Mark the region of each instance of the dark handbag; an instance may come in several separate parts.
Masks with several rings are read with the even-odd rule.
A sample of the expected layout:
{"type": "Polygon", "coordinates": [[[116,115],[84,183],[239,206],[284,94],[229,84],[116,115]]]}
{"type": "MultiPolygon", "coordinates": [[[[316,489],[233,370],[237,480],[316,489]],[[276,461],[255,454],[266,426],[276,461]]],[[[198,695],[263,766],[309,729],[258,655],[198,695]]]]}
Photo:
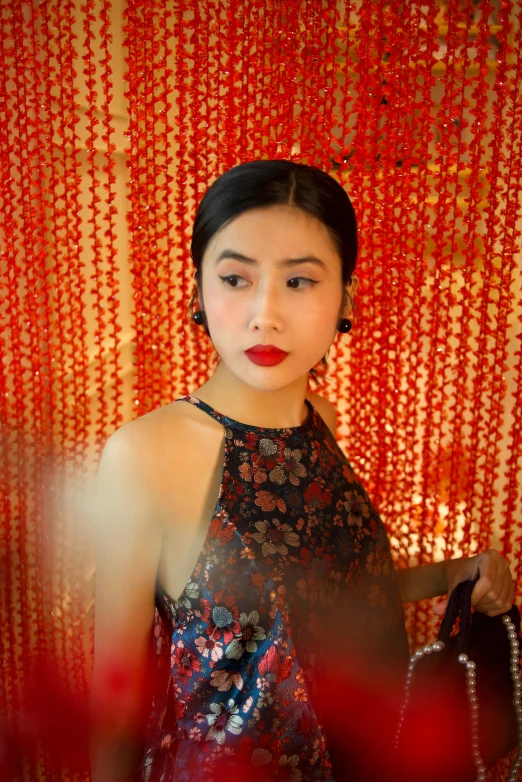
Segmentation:
{"type": "Polygon", "coordinates": [[[518,745],[518,751],[508,780],[516,780],[522,763],[521,751],[522,723],[520,663],[520,613],[516,606],[503,616],[489,617],[471,610],[471,596],[475,581],[460,583],[453,591],[436,642],[420,648],[410,657],[404,696],[394,748],[395,758],[393,778],[402,782],[434,780],[449,782],[471,782],[484,780],[489,769],[518,745]]]}

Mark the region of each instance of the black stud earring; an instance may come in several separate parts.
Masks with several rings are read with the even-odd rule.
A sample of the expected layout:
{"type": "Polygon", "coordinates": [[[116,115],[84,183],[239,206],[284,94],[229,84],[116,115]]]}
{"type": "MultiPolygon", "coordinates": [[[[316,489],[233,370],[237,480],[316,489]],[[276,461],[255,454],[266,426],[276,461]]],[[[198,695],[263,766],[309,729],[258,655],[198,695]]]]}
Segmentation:
{"type": "Polygon", "coordinates": [[[338,327],[338,331],[341,333],[347,333],[351,331],[352,327],[352,323],[349,319],[343,318],[339,321],[338,327]]]}
{"type": "Polygon", "coordinates": [[[193,313],[192,318],[195,324],[204,326],[206,334],[210,337],[207,321],[206,315],[203,310],[198,310],[193,313]]]}
{"type": "Polygon", "coordinates": [[[206,319],[204,311],[200,310],[194,312],[192,317],[195,324],[200,325],[205,325],[206,327],[206,319]]]}

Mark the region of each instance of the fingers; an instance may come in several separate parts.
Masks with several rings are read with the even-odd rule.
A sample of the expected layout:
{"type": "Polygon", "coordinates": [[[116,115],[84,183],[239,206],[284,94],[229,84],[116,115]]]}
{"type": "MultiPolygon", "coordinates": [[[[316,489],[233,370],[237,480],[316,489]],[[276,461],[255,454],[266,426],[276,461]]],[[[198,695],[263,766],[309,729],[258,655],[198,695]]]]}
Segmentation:
{"type": "Polygon", "coordinates": [[[436,615],[441,616],[446,612],[447,607],[448,603],[448,599],[445,599],[434,606],[433,610],[436,615]]]}
{"type": "Polygon", "coordinates": [[[481,554],[476,557],[476,563],[480,576],[473,590],[471,599],[472,605],[476,606],[483,602],[484,604],[495,601],[498,594],[493,594],[496,590],[498,575],[498,571],[500,564],[499,560],[500,558],[497,552],[488,551],[481,554]]]}
{"type": "Polygon", "coordinates": [[[479,609],[492,616],[507,612],[511,609],[514,599],[515,586],[512,580],[509,571],[508,576],[505,580],[504,586],[497,600],[487,604],[485,604],[479,609]]]}
{"type": "Polygon", "coordinates": [[[489,616],[494,616],[507,612],[511,608],[514,596],[514,584],[507,561],[497,551],[490,550],[478,555],[477,560],[480,576],[476,584],[471,597],[471,603],[477,610],[489,616]]]}

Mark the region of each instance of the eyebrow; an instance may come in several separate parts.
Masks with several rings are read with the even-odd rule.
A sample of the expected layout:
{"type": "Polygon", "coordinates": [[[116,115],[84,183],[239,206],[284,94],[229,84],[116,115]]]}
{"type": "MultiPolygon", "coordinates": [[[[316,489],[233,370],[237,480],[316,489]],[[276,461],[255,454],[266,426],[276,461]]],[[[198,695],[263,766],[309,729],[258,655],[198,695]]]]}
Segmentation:
{"type": "MultiPolygon", "coordinates": [[[[327,265],[321,260],[315,256],[311,255],[303,256],[304,257],[286,259],[278,263],[279,266],[288,267],[293,267],[303,263],[311,263],[323,269],[327,270],[327,265]]],[[[240,253],[230,249],[225,249],[217,256],[216,264],[223,259],[228,258],[236,260],[251,265],[258,265],[258,261],[252,258],[247,257],[240,253]]]]}

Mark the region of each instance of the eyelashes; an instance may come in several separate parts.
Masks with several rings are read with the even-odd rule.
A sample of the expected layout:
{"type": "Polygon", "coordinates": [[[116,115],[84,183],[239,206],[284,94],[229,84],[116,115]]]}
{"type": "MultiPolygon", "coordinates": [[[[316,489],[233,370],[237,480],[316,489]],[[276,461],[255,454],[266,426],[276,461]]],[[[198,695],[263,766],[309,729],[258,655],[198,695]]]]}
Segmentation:
{"type": "MultiPolygon", "coordinates": [[[[296,281],[302,281],[306,283],[307,284],[303,287],[311,287],[316,285],[317,281],[304,277],[292,277],[288,282],[288,283],[296,281]]],[[[288,287],[294,288],[294,286],[290,286],[288,287]]],[[[300,286],[298,287],[302,287],[304,286],[300,286]]]]}
{"type": "MultiPolygon", "coordinates": [[[[318,281],[309,278],[296,276],[289,279],[287,283],[288,287],[294,290],[299,290],[305,288],[311,287],[316,285],[318,281]],[[296,285],[290,284],[295,282],[299,283],[301,282],[306,284],[303,285],[296,285]]],[[[223,283],[229,287],[236,288],[240,288],[247,287],[249,283],[239,275],[225,275],[223,276],[219,275],[219,276],[223,283]],[[243,281],[246,285],[240,285],[238,281],[243,281]]]]}
{"type": "Polygon", "coordinates": [[[220,277],[224,284],[228,285],[230,287],[246,287],[244,286],[240,286],[237,284],[239,279],[245,282],[244,278],[242,278],[238,275],[225,275],[220,277]]]}

